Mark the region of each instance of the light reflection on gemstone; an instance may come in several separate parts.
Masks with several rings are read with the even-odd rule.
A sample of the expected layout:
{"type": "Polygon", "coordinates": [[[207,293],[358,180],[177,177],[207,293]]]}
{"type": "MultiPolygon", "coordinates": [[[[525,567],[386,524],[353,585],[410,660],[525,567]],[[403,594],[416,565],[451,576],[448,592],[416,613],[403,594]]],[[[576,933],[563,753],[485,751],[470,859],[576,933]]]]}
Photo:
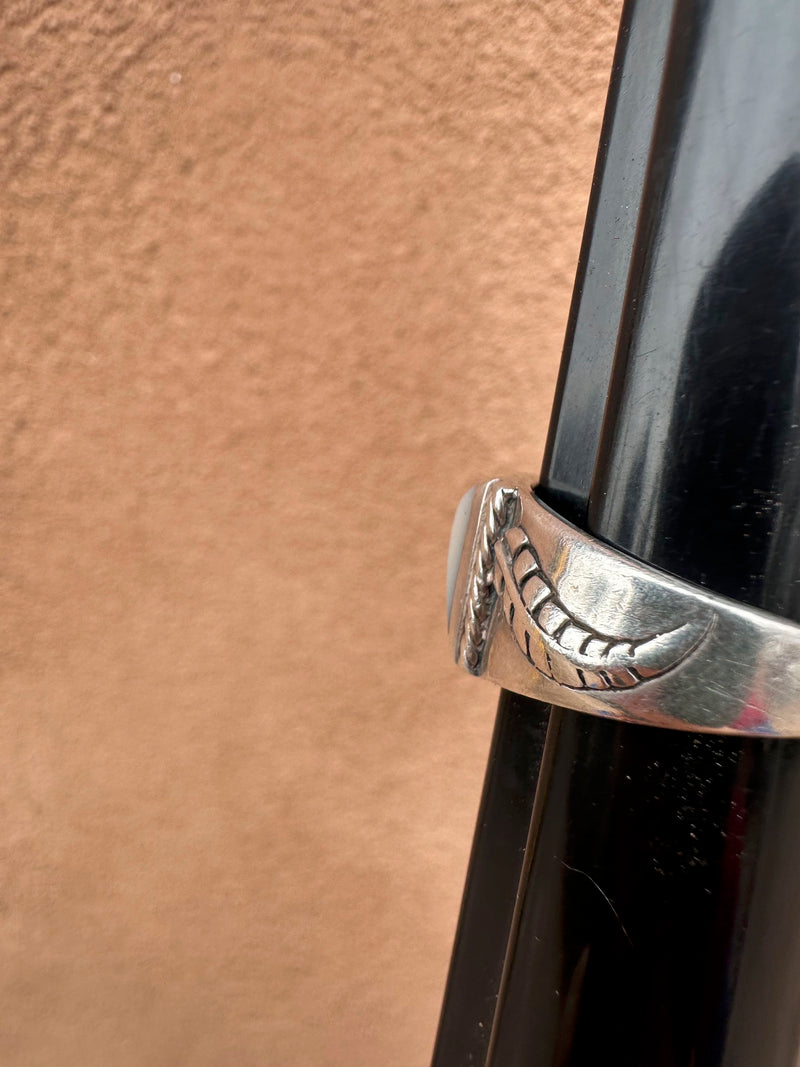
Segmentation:
{"type": "Polygon", "coordinates": [[[473,486],[462,498],[456,511],[452,527],[448,555],[447,578],[447,615],[449,628],[457,576],[465,539],[468,531],[468,523],[473,500],[476,491],[473,486]]]}

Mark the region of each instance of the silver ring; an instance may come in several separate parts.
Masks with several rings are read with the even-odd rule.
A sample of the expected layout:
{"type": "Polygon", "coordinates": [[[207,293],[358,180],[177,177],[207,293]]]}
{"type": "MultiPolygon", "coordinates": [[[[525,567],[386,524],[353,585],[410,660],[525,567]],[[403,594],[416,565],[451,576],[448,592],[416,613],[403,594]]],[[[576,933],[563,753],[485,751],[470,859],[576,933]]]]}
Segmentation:
{"type": "Polygon", "coordinates": [[[492,480],[470,491],[461,502],[453,527],[448,574],[448,617],[455,660],[472,674],[483,676],[508,689],[552,704],[627,721],[705,732],[800,738],[800,626],[710,592],[648,566],[603,543],[560,518],[536,497],[531,480],[492,480]]]}

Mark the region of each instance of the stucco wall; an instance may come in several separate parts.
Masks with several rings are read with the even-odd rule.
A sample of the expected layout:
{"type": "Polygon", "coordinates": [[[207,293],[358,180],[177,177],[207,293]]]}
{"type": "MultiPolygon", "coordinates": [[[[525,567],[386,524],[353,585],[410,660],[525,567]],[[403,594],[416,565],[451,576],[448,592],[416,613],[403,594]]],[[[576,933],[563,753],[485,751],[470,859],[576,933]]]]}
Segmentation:
{"type": "Polygon", "coordinates": [[[0,15],[0,374],[0,593],[0,1061],[4,1066],[395,1067],[425,1063],[430,1053],[493,717],[495,694],[450,669],[444,636],[443,569],[452,507],[474,474],[537,466],[552,395],[619,12],[618,0],[334,2],[7,0],[0,15]]]}

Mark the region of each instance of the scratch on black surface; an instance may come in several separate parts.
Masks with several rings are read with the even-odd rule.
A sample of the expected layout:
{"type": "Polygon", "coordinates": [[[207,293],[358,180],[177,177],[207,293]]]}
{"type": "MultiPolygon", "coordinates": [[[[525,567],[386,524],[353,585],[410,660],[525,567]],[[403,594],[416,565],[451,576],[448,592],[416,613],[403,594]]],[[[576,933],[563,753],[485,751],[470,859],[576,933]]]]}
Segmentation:
{"type": "Polygon", "coordinates": [[[613,903],[594,878],[591,877],[586,871],[572,866],[561,860],[560,862],[565,869],[583,876],[594,886],[606,902],[614,915],[626,939],[633,949],[634,945],[613,903]]]}

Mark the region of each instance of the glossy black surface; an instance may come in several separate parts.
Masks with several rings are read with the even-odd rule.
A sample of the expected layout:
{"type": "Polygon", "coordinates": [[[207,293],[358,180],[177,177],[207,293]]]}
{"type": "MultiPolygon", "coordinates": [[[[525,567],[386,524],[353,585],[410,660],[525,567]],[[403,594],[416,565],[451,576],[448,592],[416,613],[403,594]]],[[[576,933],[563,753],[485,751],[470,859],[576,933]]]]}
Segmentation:
{"type": "Polygon", "coordinates": [[[433,1067],[451,1067],[484,1063],[491,1031],[521,871],[549,715],[549,707],[506,692],[500,702],[478,818],[433,1059],[433,1067]]]}
{"type": "Polygon", "coordinates": [[[800,341],[800,5],[795,3],[719,0],[676,4],[675,24],[613,376],[611,395],[591,497],[589,528],[642,558],[743,601],[800,621],[800,383],[797,364],[800,341]]]}
{"type": "Polygon", "coordinates": [[[497,1067],[613,1064],[619,1067],[709,1067],[722,1064],[756,1067],[793,1067],[797,1060],[800,1016],[800,868],[797,863],[796,822],[800,808],[800,746],[796,743],[739,741],[614,723],[567,711],[553,711],[552,762],[540,824],[530,844],[530,867],[489,1063],[497,1067]]]}
{"type": "Polygon", "coordinates": [[[671,5],[663,0],[628,0],[623,10],[583,240],[540,482],[539,491],[548,504],[576,524],[585,525],[586,507],[600,439],[603,416],[630,263],[670,23],[671,5]]]}
{"type": "MultiPolygon", "coordinates": [[[[603,433],[589,501],[589,528],[623,550],[715,590],[797,620],[800,412],[798,343],[800,316],[800,4],[749,0],[677,3],[603,433]]],[[[540,786],[521,896],[489,1056],[492,1067],[616,1064],[664,1067],[796,1067],[800,1039],[800,742],[710,737],[609,722],[554,709],[545,758],[551,774],[540,786]]]]}

